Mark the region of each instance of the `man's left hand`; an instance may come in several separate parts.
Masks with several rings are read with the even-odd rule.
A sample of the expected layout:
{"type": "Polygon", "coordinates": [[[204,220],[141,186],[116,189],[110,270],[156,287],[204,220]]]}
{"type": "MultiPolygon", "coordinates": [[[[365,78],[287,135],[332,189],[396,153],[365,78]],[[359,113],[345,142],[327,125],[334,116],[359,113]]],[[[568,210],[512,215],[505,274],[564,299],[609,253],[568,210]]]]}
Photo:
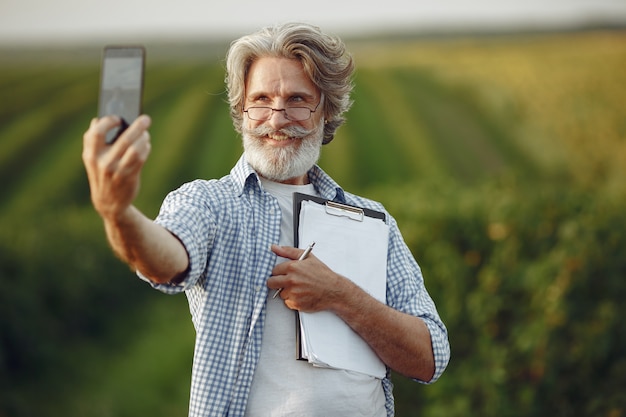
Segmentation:
{"type": "Polygon", "coordinates": [[[291,309],[306,312],[313,312],[325,310],[332,310],[334,303],[340,301],[341,295],[340,288],[346,279],[335,273],[322,262],[311,252],[305,260],[298,260],[304,250],[292,247],[272,245],[272,250],[275,254],[288,260],[277,265],[272,271],[272,275],[267,282],[267,286],[271,289],[277,290],[281,288],[280,297],[284,300],[287,307],[291,309]]]}

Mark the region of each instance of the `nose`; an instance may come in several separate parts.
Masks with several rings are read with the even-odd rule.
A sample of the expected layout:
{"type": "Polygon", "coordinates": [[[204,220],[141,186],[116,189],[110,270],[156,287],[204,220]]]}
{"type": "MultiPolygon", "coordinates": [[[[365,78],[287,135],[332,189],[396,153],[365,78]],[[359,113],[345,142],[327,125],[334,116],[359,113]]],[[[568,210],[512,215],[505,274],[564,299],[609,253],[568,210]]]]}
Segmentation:
{"type": "Polygon", "coordinates": [[[290,122],[287,118],[284,110],[274,110],[271,115],[270,118],[267,122],[273,129],[278,130],[290,123],[290,122]]]}

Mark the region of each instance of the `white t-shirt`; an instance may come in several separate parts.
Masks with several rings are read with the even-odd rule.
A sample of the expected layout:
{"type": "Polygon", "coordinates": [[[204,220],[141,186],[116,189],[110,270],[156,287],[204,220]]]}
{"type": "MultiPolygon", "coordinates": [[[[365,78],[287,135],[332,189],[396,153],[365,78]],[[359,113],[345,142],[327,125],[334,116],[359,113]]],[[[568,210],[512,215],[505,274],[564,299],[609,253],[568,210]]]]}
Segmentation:
{"type": "MultiPolygon", "coordinates": [[[[323,417],[340,416],[344,417],[359,416],[386,417],[384,390],[380,380],[367,375],[348,371],[314,367],[305,361],[296,360],[295,319],[295,312],[287,308],[280,297],[272,298],[274,291],[269,291],[260,360],[256,369],[247,405],[245,417],[274,416],[323,417]]],[[[297,192],[316,195],[313,185],[296,186],[277,183],[261,179],[264,189],[278,199],[282,214],[280,239],[279,244],[285,246],[293,246],[293,218],[292,193],[297,192]]],[[[277,262],[284,262],[280,257],[277,262]]]]}

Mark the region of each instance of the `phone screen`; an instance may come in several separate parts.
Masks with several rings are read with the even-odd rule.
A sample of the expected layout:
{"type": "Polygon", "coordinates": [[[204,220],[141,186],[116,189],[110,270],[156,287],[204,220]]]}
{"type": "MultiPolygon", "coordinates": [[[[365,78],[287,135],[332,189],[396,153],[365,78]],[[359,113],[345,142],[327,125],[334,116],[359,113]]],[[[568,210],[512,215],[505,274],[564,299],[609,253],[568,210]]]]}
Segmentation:
{"type": "Polygon", "coordinates": [[[115,115],[121,117],[122,124],[119,129],[114,129],[107,134],[107,143],[112,143],[141,113],[145,51],[143,47],[105,47],[101,71],[101,80],[98,116],[115,115]]]}

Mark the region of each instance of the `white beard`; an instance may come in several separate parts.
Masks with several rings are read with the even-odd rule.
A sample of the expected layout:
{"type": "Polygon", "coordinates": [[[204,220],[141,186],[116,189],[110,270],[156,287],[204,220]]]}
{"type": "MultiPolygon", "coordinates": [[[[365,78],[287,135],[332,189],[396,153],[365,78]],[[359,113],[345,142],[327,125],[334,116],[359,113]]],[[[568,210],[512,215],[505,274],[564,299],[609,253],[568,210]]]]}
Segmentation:
{"type": "Polygon", "coordinates": [[[320,154],[324,131],[323,122],[310,130],[297,126],[290,126],[277,131],[266,126],[260,126],[253,129],[243,128],[243,142],[245,158],[250,165],[263,177],[273,181],[280,182],[305,175],[318,161],[320,154]],[[291,146],[276,148],[265,144],[264,139],[267,135],[274,133],[287,136],[293,142],[291,146]]]}

